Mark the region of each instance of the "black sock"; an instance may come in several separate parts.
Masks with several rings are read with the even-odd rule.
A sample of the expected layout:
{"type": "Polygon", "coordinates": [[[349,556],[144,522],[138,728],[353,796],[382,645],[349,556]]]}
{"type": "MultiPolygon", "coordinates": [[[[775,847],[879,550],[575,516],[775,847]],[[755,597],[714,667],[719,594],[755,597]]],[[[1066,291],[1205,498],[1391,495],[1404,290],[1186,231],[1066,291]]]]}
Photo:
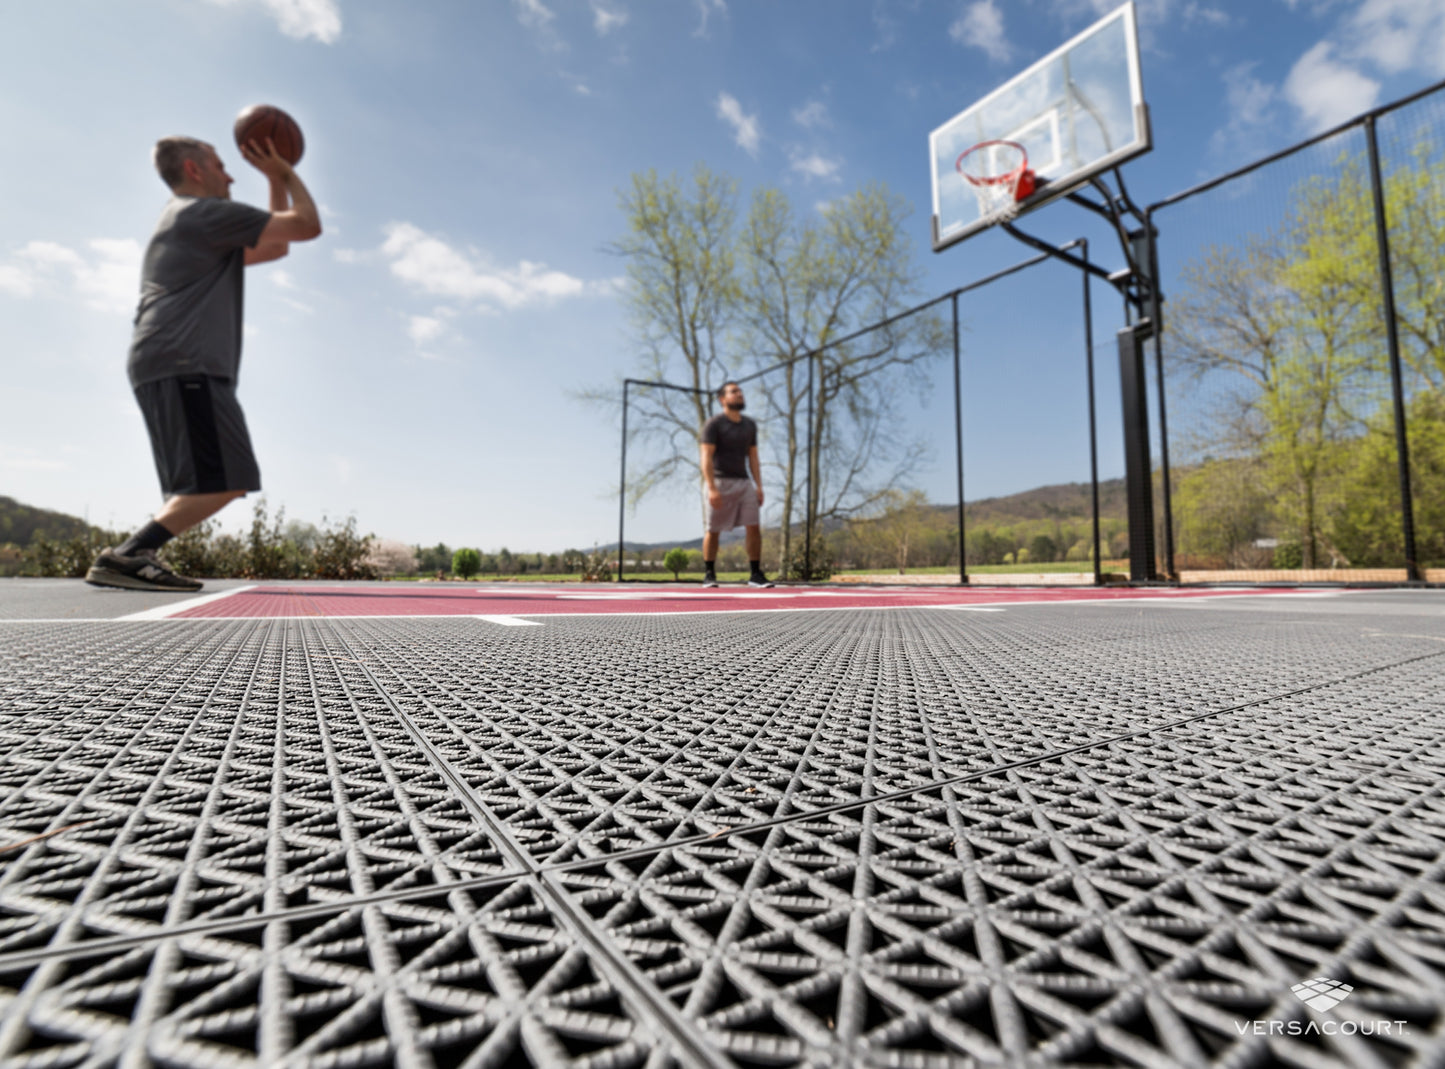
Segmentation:
{"type": "Polygon", "coordinates": [[[715,573],[715,561],[704,561],[705,567],[705,574],[712,577],[715,573]]]}
{"type": "Polygon", "coordinates": [[[760,560],[751,560],[750,562],[752,574],[756,575],[762,573],[760,560]]]}
{"type": "Polygon", "coordinates": [[[144,527],[130,536],[125,542],[115,548],[114,552],[124,556],[129,556],[147,550],[157,550],[173,538],[173,534],[162,525],[153,520],[144,527]]]}

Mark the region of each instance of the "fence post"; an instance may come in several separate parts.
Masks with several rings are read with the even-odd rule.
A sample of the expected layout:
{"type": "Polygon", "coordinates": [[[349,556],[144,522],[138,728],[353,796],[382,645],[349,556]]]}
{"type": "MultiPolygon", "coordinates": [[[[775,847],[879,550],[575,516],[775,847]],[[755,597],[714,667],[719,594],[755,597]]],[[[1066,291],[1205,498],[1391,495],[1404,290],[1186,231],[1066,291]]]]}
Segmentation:
{"type": "MultiPolygon", "coordinates": [[[[1103,584],[1102,571],[1096,417],[1094,356],[1092,332],[1091,274],[1086,270],[1082,273],[1083,281],[1083,309],[1086,352],[1087,388],[1090,446],[1094,582],[1097,587],[1103,584]]],[[[1080,239],[1081,257],[1087,264],[1089,255],[1087,239],[1080,239]]]]}
{"type": "Polygon", "coordinates": [[[623,569],[625,526],[626,467],[628,437],[627,430],[630,379],[624,379],[621,431],[621,466],[619,492],[618,582],[623,582],[623,569]]]}
{"type": "Polygon", "coordinates": [[[1364,121],[1368,150],[1381,289],[1392,389],[1405,558],[1407,581],[1418,582],[1423,578],[1419,566],[1416,545],[1408,447],[1407,418],[1405,407],[1389,241],[1388,221],[1379,158],[1375,115],[1370,115],[1364,121]]]}
{"type": "Polygon", "coordinates": [[[955,413],[955,434],[957,473],[958,519],[959,583],[967,585],[965,525],[964,486],[963,420],[961,402],[961,373],[959,307],[959,295],[956,291],[952,296],[952,331],[955,413]]]}

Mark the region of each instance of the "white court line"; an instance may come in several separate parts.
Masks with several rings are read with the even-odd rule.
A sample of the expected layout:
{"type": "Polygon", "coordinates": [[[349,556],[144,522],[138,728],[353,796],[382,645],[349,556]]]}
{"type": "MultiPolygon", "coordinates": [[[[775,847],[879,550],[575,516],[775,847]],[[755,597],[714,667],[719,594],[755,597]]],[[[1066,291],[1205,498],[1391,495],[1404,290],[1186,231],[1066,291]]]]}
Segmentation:
{"type": "Polygon", "coordinates": [[[541,621],[528,620],[518,616],[504,615],[477,615],[472,618],[504,626],[542,626],[541,621]]]}
{"type": "Polygon", "coordinates": [[[215,602],[256,588],[256,584],[249,584],[212,594],[175,602],[117,618],[120,621],[146,621],[167,619],[178,613],[215,602]]]}

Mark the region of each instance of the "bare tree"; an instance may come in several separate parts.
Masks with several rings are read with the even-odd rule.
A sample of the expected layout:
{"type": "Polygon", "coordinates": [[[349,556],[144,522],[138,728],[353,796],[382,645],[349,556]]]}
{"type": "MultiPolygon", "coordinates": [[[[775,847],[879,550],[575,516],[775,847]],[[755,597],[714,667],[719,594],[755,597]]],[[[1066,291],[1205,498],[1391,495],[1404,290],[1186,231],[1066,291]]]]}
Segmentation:
{"type": "MultiPolygon", "coordinates": [[[[758,190],[739,226],[736,182],[699,165],[688,189],[676,178],[638,173],[620,199],[628,233],[610,248],[625,259],[633,326],[644,355],[643,375],[684,388],[637,386],[631,392],[629,441],[648,446],[652,458],[628,484],[632,504],[662,485],[696,484],[699,432],[711,412],[715,390],[727,379],[758,375],[747,385],[765,428],[762,445],[769,469],[778,478],[784,560],[793,552],[794,527],[809,513],[818,519],[842,516],[868,505],[912,472],[924,451],[906,441],[895,416],[901,387],[918,383],[922,365],[942,351],[942,326],[933,315],[920,315],[887,325],[843,345],[837,342],[901,310],[915,293],[918,273],[905,229],[906,205],[881,186],[870,186],[838,200],[816,216],[799,219],[785,195],[776,189],[758,190]],[[809,434],[808,362],[814,365],[812,470],[804,461],[809,434]]],[[[598,401],[609,395],[596,388],[584,396],[598,401]]]]}

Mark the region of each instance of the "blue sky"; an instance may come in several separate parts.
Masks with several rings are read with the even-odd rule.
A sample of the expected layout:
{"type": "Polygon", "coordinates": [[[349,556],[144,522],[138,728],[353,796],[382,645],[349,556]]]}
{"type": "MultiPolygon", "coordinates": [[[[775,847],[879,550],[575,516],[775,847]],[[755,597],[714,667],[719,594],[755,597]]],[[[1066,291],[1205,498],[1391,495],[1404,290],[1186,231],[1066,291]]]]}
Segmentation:
{"type": "MultiPolygon", "coordinates": [[[[1027,255],[1004,235],[986,234],[937,256],[928,251],[929,131],[1115,6],[1111,0],[787,0],[453,0],[402,5],[389,0],[64,0],[15,8],[0,47],[0,123],[10,146],[0,177],[0,319],[5,328],[0,494],[127,528],[159,505],[148,445],[123,373],[141,252],[167,194],[148,161],[156,137],[185,132],[215,142],[236,177],[235,198],[264,204],[264,183],[230,144],[230,120],[251,102],[279,103],[302,122],[309,146],[301,170],[323,210],[324,237],[248,274],[248,331],[240,386],[271,504],[309,521],[355,513],[363,529],[403,541],[552,550],[615,538],[618,434],[613,414],[579,403],[575,390],[618,382],[639,367],[620,291],[623,266],[605,247],[623,231],[616,193],[636,170],[686,173],[698,161],[737,177],[744,191],[775,184],[808,212],[868,182],[882,181],[915,206],[910,224],[926,298],[1027,255]]],[[[1445,0],[1142,0],[1138,13],[1156,150],[1129,166],[1132,193],[1146,203],[1445,76],[1445,0]]],[[[964,304],[968,499],[1088,477],[1077,276],[1049,265],[964,304]]],[[[938,395],[908,404],[910,431],[935,443],[934,461],[918,480],[936,501],[952,499],[951,378],[938,367],[938,395]]],[[[1105,476],[1122,472],[1112,341],[1118,302],[1096,293],[1101,462],[1105,476]]],[[[645,504],[629,522],[629,538],[692,538],[698,510],[684,491],[645,504]]],[[[1111,265],[1118,255],[1088,218],[1062,204],[1030,219],[1032,230],[1058,241],[1086,233],[1111,265]]],[[[226,523],[238,528],[246,508],[233,505],[226,523]]]]}

